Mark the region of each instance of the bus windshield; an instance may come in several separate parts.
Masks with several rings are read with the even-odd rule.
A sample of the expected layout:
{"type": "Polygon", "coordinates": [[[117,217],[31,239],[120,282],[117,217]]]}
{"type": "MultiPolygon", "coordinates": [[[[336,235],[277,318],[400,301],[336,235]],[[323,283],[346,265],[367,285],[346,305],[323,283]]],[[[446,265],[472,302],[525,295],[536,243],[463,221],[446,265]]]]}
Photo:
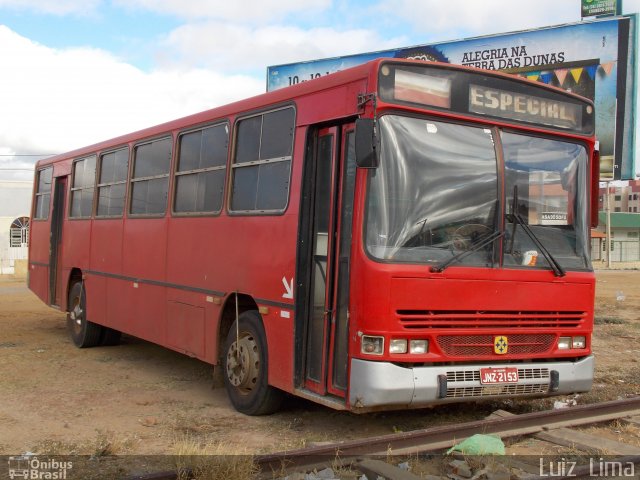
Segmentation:
{"type": "Polygon", "coordinates": [[[587,153],[582,144],[507,132],[495,129],[396,115],[385,115],[378,120],[381,143],[380,167],[370,172],[364,242],[370,256],[381,261],[438,265],[458,255],[454,265],[485,267],[532,268],[550,269],[550,260],[540,251],[540,244],[563,269],[590,269],[586,212],[586,187],[587,153]]]}

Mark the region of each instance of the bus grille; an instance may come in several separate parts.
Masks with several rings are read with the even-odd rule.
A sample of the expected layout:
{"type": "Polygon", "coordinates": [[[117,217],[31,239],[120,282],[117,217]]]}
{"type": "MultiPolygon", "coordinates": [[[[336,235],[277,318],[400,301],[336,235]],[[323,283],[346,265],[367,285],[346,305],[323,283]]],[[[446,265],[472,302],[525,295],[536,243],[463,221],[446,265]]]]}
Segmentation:
{"type": "Polygon", "coordinates": [[[489,329],[514,328],[580,328],[587,318],[587,312],[571,311],[479,311],[455,310],[397,310],[396,313],[403,327],[407,329],[440,328],[485,328],[489,329]]]}
{"type": "Polygon", "coordinates": [[[447,382],[446,398],[482,397],[484,396],[507,395],[518,395],[547,394],[549,391],[549,385],[550,373],[548,368],[520,368],[518,371],[519,380],[540,380],[545,383],[514,384],[500,385],[455,386],[455,383],[466,382],[480,382],[480,370],[456,370],[446,372],[447,382]]]}
{"type": "Polygon", "coordinates": [[[549,384],[533,384],[517,385],[488,385],[469,387],[456,387],[447,389],[446,398],[482,397],[484,396],[507,395],[547,394],[549,390],[549,384]]]}
{"type": "MultiPolygon", "coordinates": [[[[494,335],[462,335],[460,336],[438,336],[436,339],[438,345],[445,355],[455,357],[466,357],[470,356],[479,357],[495,357],[494,348],[494,335]]],[[[508,355],[522,355],[541,354],[549,351],[553,346],[555,339],[555,334],[513,334],[508,336],[508,355]]]]}

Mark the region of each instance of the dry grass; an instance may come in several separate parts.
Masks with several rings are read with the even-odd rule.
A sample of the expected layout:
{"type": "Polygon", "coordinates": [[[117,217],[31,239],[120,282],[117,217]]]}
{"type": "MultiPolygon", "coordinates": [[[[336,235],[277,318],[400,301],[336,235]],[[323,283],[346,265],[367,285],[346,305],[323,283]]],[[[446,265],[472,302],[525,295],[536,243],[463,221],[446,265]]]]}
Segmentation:
{"type": "Polygon", "coordinates": [[[204,443],[188,435],[177,440],[174,444],[176,459],[176,467],[180,479],[193,478],[197,480],[245,480],[253,478],[257,475],[258,471],[251,455],[230,455],[226,453],[224,445],[214,442],[204,443]]]}
{"type": "Polygon", "coordinates": [[[126,454],[132,452],[137,441],[137,437],[119,437],[114,431],[108,431],[96,430],[96,437],[89,441],[80,443],[54,439],[44,439],[32,446],[31,450],[35,453],[42,455],[88,455],[94,458],[126,454]]]}
{"type": "Polygon", "coordinates": [[[620,325],[627,324],[627,321],[614,315],[602,314],[600,315],[596,315],[594,319],[594,325],[620,325]]]}
{"type": "Polygon", "coordinates": [[[108,431],[96,430],[97,434],[90,448],[90,455],[93,457],[99,457],[124,454],[131,453],[137,441],[137,437],[135,435],[132,437],[120,437],[115,432],[107,430],[108,431]]]}
{"type": "Polygon", "coordinates": [[[85,448],[78,444],[73,442],[69,442],[61,440],[48,439],[44,439],[33,445],[30,450],[39,455],[80,455],[86,453],[85,448]]]}

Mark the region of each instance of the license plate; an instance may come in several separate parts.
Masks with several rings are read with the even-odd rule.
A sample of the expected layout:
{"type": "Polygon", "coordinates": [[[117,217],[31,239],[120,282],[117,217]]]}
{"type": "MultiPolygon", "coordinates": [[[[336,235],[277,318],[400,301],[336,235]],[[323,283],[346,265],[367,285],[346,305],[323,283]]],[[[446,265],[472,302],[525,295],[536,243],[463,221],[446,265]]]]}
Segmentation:
{"type": "Polygon", "coordinates": [[[509,384],[518,382],[518,369],[514,367],[505,367],[501,368],[480,368],[480,380],[481,384],[509,384]]]}

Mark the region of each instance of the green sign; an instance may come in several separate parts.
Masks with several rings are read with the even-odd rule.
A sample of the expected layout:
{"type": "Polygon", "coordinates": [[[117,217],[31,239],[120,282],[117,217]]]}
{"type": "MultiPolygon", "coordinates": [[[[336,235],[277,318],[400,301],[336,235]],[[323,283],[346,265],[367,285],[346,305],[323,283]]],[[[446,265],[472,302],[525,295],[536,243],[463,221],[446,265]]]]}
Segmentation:
{"type": "Polygon", "coordinates": [[[621,13],[621,6],[622,0],[581,0],[582,7],[581,10],[581,18],[597,16],[620,15],[621,13]]]}

